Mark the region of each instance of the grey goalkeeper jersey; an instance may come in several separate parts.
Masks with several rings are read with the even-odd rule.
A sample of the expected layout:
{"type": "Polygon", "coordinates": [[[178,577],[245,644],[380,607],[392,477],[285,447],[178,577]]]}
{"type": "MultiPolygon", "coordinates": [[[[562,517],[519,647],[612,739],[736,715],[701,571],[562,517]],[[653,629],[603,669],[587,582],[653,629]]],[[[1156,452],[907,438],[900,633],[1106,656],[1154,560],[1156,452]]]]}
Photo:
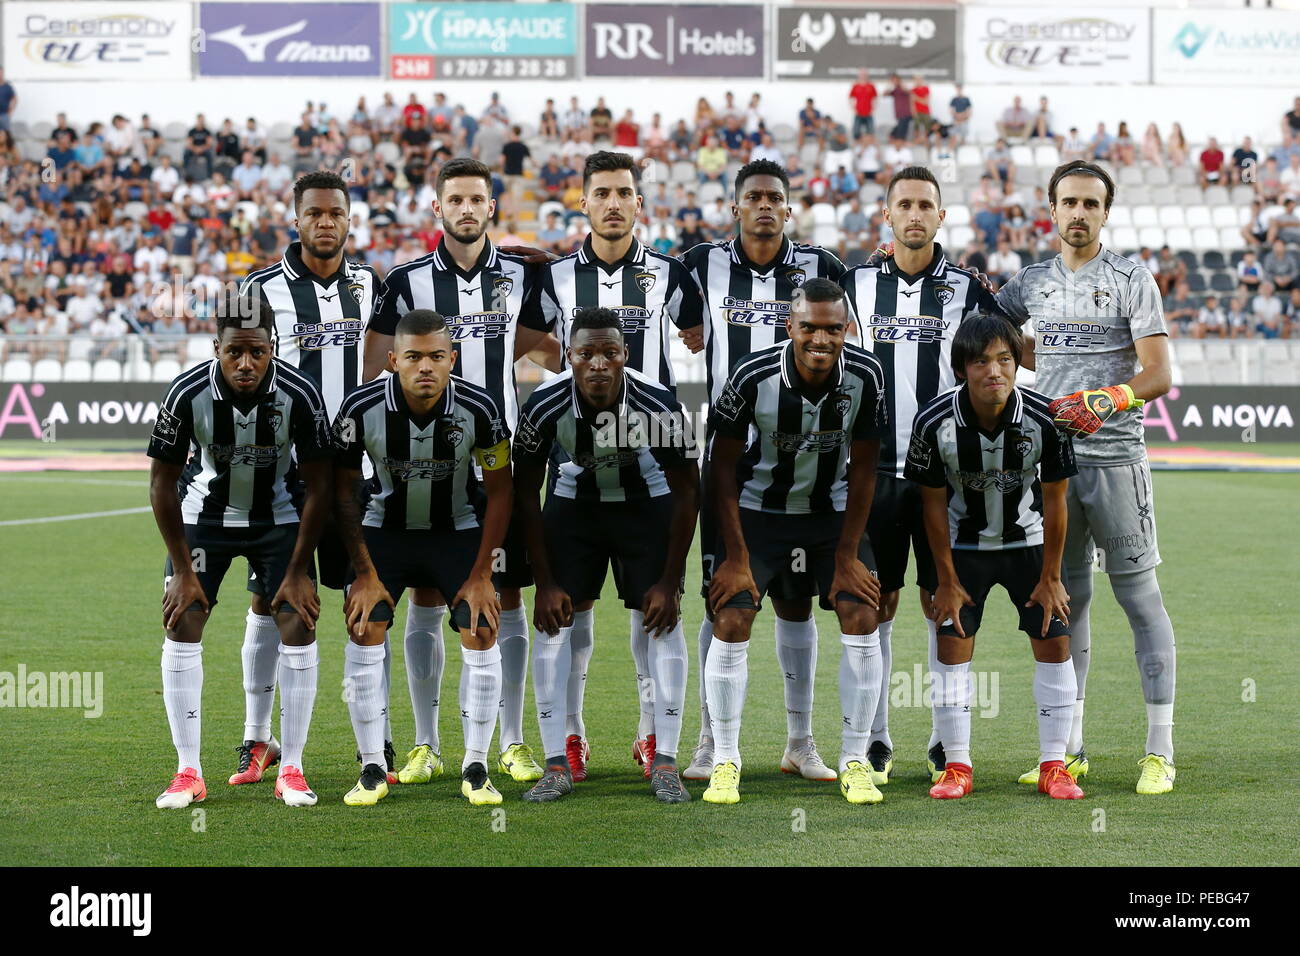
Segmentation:
{"type": "MultiPolygon", "coordinates": [[[[1053,399],[1085,389],[1106,387],[1130,381],[1140,369],[1134,342],[1147,336],[1168,334],[1158,288],[1148,268],[1104,249],[1094,258],[1074,272],[1065,267],[1061,255],[1021,270],[996,294],[999,307],[1018,324],[1033,323],[1025,332],[1035,334],[1036,377],[1035,390],[1053,399]]],[[[1131,409],[1112,416],[1097,433],[1075,442],[1077,462],[1088,465],[1126,464],[1144,459],[1143,409],[1131,409]]]]}

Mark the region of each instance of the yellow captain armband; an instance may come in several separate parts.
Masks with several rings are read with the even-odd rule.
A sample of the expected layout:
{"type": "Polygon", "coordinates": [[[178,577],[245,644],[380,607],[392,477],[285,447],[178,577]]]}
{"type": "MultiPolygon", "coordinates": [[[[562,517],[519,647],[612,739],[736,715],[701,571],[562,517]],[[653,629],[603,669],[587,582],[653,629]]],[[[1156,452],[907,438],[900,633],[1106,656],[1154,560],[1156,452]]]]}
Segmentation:
{"type": "Polygon", "coordinates": [[[490,471],[499,469],[508,466],[510,459],[509,439],[504,439],[496,445],[486,449],[475,448],[474,453],[476,460],[484,470],[490,471]]]}

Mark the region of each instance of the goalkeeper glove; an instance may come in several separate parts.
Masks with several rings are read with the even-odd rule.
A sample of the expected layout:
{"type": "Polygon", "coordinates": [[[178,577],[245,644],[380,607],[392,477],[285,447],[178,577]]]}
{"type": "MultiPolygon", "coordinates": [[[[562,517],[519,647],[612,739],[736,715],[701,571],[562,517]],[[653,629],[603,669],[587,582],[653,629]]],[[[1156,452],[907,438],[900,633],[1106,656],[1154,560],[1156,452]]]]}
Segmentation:
{"type": "Polygon", "coordinates": [[[1055,400],[1049,404],[1048,409],[1058,427],[1075,437],[1083,437],[1095,433],[1114,413],[1143,406],[1144,400],[1136,398],[1130,386],[1124,384],[1098,389],[1083,390],[1055,400]]]}

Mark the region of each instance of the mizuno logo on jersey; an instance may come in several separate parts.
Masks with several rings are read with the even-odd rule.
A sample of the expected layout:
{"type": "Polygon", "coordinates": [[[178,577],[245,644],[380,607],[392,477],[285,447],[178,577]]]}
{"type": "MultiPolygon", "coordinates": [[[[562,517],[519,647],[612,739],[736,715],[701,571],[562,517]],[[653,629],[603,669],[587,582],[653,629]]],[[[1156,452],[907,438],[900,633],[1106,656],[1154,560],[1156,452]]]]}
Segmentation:
{"type": "Polygon", "coordinates": [[[874,314],[869,318],[873,341],[884,342],[892,342],[907,341],[921,343],[942,342],[947,329],[947,324],[943,319],[929,316],[893,316],[874,314]]]}
{"type": "Polygon", "coordinates": [[[336,321],[317,323],[296,323],[292,326],[291,335],[298,338],[298,349],[311,351],[355,345],[359,341],[364,330],[364,321],[357,319],[345,319],[336,321]]]}
{"type": "Polygon", "coordinates": [[[454,341],[494,339],[506,335],[511,316],[503,312],[480,312],[446,317],[446,321],[454,341]]]}

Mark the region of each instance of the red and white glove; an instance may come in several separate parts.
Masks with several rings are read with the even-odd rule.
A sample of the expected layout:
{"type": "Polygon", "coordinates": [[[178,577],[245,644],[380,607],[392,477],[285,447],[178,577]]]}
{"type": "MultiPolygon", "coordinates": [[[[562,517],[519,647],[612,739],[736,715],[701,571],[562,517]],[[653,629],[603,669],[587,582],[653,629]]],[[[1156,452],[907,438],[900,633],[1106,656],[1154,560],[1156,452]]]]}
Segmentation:
{"type": "Polygon", "coordinates": [[[1084,437],[1095,433],[1114,413],[1141,406],[1146,402],[1137,398],[1128,384],[1079,391],[1051,402],[1047,408],[1058,427],[1074,437],[1084,437]]]}

